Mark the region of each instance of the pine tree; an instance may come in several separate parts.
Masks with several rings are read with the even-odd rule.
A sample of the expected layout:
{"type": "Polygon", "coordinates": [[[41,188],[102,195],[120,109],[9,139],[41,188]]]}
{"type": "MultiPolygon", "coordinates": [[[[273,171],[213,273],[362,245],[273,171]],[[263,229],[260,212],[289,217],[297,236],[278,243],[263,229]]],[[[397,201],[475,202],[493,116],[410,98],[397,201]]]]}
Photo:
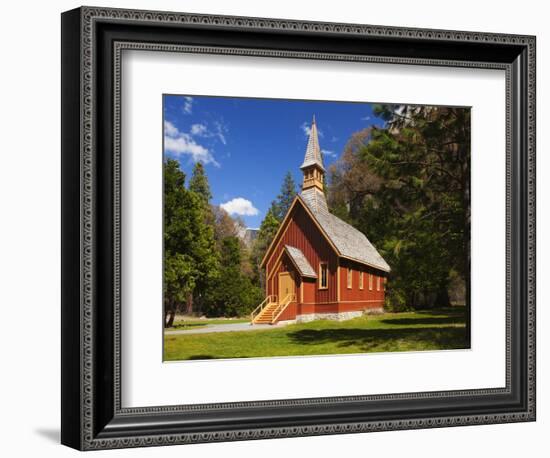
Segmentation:
{"type": "Polygon", "coordinates": [[[256,286],[252,284],[251,280],[241,271],[242,255],[243,257],[241,242],[238,237],[230,236],[223,239],[221,249],[221,267],[219,279],[206,291],[204,311],[209,315],[214,316],[224,316],[228,317],[243,316],[249,314],[258,304],[263,298],[262,290],[256,286]]]}
{"type": "Polygon", "coordinates": [[[175,236],[178,231],[177,227],[182,225],[186,216],[182,210],[188,197],[185,187],[185,174],[181,171],[177,162],[169,159],[164,165],[164,278],[163,289],[165,322],[165,326],[172,326],[176,312],[187,299],[188,295],[192,293],[197,275],[196,265],[192,257],[184,252],[190,248],[192,234],[188,231],[184,231],[175,236]]]}
{"type": "Polygon", "coordinates": [[[222,265],[228,268],[235,269],[236,271],[240,271],[241,259],[241,249],[240,242],[238,238],[234,236],[229,236],[224,239],[222,243],[221,253],[221,257],[222,265]]]}
{"type": "Polygon", "coordinates": [[[297,193],[296,189],[296,185],[291,173],[288,171],[283,180],[280,192],[272,203],[262,222],[256,239],[251,249],[250,260],[252,264],[253,276],[254,281],[264,287],[264,282],[263,273],[261,270],[260,264],[280,225],[287,213],[297,193]]]}
{"type": "Polygon", "coordinates": [[[169,159],[164,166],[164,256],[165,276],[164,280],[165,322],[168,327],[172,325],[176,311],[181,310],[183,303],[187,301],[187,313],[193,312],[193,297],[201,294],[205,287],[218,276],[219,268],[219,259],[215,244],[213,227],[205,222],[205,207],[202,200],[198,194],[185,188],[185,175],[181,170],[177,161],[169,159]]]}
{"type": "Polygon", "coordinates": [[[400,307],[421,308],[446,305],[449,301],[448,292],[452,272],[464,281],[466,309],[469,316],[470,206],[470,110],[461,108],[421,106],[378,106],[373,112],[387,123],[383,128],[372,128],[356,133],[350,140],[338,164],[331,168],[329,203],[332,209],[368,236],[393,269],[386,298],[400,307]]]}
{"type": "Polygon", "coordinates": [[[296,185],[291,173],[292,172],[287,172],[283,181],[280,192],[275,201],[273,201],[271,207],[271,211],[276,219],[281,222],[284,218],[297,193],[296,190],[296,185]]]}
{"type": "Polygon", "coordinates": [[[260,264],[267,250],[278,230],[281,222],[276,218],[271,209],[270,208],[261,224],[258,234],[251,251],[251,258],[254,274],[255,283],[259,283],[263,290],[264,285],[264,279],[260,264]]]}
{"type": "Polygon", "coordinates": [[[197,162],[193,169],[192,176],[189,183],[189,190],[194,192],[198,194],[206,205],[209,203],[212,197],[210,188],[203,164],[201,162],[197,162]]]}

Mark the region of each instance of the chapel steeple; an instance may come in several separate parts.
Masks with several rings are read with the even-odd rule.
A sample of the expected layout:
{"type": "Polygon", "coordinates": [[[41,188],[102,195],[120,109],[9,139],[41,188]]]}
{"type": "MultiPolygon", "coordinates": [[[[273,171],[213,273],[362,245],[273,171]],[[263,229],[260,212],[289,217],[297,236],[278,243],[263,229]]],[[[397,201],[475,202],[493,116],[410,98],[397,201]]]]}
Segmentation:
{"type": "Polygon", "coordinates": [[[303,163],[300,167],[304,175],[302,187],[302,191],[311,188],[317,188],[322,191],[325,171],[322,158],[322,153],[319,145],[318,134],[315,118],[314,115],[310,130],[309,138],[303,163]]]}

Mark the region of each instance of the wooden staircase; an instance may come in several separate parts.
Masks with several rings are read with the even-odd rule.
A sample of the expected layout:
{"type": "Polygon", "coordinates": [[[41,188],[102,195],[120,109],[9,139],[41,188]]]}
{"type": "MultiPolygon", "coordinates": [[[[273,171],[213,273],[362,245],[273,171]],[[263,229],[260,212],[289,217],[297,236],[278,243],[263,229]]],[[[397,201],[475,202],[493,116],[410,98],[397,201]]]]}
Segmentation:
{"type": "Polygon", "coordinates": [[[272,324],[275,316],[275,313],[278,307],[278,305],[275,301],[265,306],[261,312],[257,316],[253,321],[253,324],[272,324]]]}
{"type": "Polygon", "coordinates": [[[276,295],[268,296],[264,300],[250,315],[251,320],[251,324],[275,324],[284,310],[291,302],[296,300],[295,294],[288,294],[282,301],[278,302],[276,295]]]}
{"type": "MultiPolygon", "coordinates": [[[[250,315],[251,324],[257,324],[259,319],[263,318],[264,311],[270,310],[271,311],[277,307],[278,303],[277,295],[269,295],[262,301],[250,315]]],[[[265,324],[271,324],[270,320],[269,322],[265,324]]],[[[272,313],[271,314],[271,319],[273,318],[272,313]]]]}

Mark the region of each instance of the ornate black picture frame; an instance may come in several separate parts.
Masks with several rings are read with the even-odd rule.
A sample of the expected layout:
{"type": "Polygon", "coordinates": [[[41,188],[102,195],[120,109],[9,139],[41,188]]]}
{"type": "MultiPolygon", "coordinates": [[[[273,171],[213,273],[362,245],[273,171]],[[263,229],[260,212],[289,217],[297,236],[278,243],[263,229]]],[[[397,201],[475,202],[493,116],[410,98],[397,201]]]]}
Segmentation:
{"type": "Polygon", "coordinates": [[[268,19],[82,7],[62,14],[62,444],[82,450],[392,430],[527,421],[535,421],[535,37],[527,36],[268,19]],[[128,408],[121,407],[120,298],[120,56],[123,49],[352,61],[472,68],[494,68],[506,71],[506,153],[507,157],[506,272],[506,384],[504,388],[328,398],[319,398],[160,407],[128,408]]]}

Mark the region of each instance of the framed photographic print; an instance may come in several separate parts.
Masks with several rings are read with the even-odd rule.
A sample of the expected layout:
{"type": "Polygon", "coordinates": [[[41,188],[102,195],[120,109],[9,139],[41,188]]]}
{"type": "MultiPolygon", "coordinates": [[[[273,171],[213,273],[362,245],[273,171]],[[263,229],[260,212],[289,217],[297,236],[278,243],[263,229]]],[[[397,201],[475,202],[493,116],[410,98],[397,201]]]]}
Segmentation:
{"type": "Polygon", "coordinates": [[[82,7],[62,14],[62,443],[83,450],[527,421],[535,420],[535,37],[526,36],[82,7]]]}

